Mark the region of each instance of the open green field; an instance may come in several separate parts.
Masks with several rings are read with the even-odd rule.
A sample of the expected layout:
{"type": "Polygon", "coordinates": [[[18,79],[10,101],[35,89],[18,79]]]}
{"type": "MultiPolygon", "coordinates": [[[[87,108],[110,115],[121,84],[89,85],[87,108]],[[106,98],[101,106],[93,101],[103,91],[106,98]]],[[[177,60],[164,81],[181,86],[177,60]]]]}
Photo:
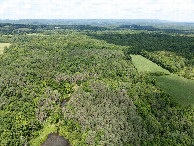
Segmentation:
{"type": "Polygon", "coordinates": [[[0,43],[0,54],[3,54],[3,51],[5,46],[9,47],[10,45],[10,43],[0,43]]]}
{"type": "Polygon", "coordinates": [[[171,73],[167,70],[159,66],[151,61],[140,55],[131,55],[133,63],[139,72],[140,71],[145,71],[154,73],[155,72],[163,72],[167,74],[169,74],[171,73]]]}
{"type": "Polygon", "coordinates": [[[171,75],[156,76],[156,77],[158,84],[159,87],[164,90],[171,95],[176,99],[178,103],[185,105],[189,105],[194,106],[194,81],[182,77],[174,74],[170,74],[169,71],[166,70],[149,60],[145,58],[140,55],[131,55],[133,63],[138,70],[139,71],[146,71],[154,73],[155,72],[163,72],[171,75]]]}
{"type": "Polygon", "coordinates": [[[177,102],[184,105],[188,105],[190,104],[193,108],[194,106],[194,81],[192,80],[187,79],[177,75],[173,74],[172,75],[162,76],[160,76],[156,77],[156,78],[158,82],[159,87],[166,91],[171,95],[176,98],[177,102]]]}

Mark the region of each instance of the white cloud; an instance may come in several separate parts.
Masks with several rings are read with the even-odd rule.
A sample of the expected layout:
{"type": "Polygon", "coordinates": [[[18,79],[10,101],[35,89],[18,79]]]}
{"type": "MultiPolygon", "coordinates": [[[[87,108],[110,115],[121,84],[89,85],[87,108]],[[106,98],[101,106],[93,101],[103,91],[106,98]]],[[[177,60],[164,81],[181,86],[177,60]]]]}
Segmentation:
{"type": "Polygon", "coordinates": [[[55,19],[53,18],[60,19],[65,19],[69,18],[74,19],[79,19],[77,18],[86,19],[94,18],[98,19],[102,18],[106,19],[147,19],[159,19],[179,21],[194,21],[194,17],[192,16],[194,13],[194,0],[10,0],[4,1],[0,0],[0,19],[13,19],[36,18],[55,19]]]}

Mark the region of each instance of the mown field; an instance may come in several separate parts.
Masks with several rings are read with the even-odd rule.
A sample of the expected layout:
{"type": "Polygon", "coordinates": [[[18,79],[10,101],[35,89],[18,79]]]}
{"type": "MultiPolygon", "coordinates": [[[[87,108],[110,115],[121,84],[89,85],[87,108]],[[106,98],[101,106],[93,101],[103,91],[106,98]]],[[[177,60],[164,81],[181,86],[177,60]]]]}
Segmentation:
{"type": "Polygon", "coordinates": [[[168,74],[170,73],[168,70],[164,69],[151,61],[140,55],[131,55],[133,63],[137,69],[139,71],[143,71],[155,73],[156,72],[162,72],[168,74]]]}
{"type": "MultiPolygon", "coordinates": [[[[173,97],[175,97],[176,101],[181,104],[185,105],[189,105],[194,106],[194,81],[189,79],[184,78],[180,76],[174,74],[170,74],[171,75],[166,75],[156,76],[157,82],[159,87],[164,90],[168,93],[173,97]]],[[[162,72],[168,74],[169,74],[169,72],[151,61],[145,58],[140,55],[131,55],[133,63],[139,72],[140,71],[149,72],[153,73],[158,72],[162,72]]]]}
{"type": "Polygon", "coordinates": [[[3,54],[3,51],[5,46],[9,47],[10,45],[10,43],[0,43],[0,54],[3,54]]]}

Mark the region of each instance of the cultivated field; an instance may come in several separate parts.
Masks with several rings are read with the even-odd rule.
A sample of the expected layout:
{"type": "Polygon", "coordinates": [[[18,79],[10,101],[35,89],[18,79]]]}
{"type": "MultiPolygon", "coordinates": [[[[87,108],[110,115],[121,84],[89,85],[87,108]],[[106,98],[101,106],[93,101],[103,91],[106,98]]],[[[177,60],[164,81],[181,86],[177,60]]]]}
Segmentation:
{"type": "Polygon", "coordinates": [[[156,77],[158,82],[159,87],[160,87],[164,90],[168,92],[168,93],[176,98],[177,102],[181,103],[179,104],[187,105],[191,104],[192,107],[194,107],[194,81],[192,80],[186,79],[180,76],[172,74],[173,75],[162,76],[156,77]]]}
{"type": "Polygon", "coordinates": [[[188,105],[191,104],[191,106],[194,106],[194,81],[182,77],[174,74],[170,74],[169,71],[166,70],[149,60],[145,58],[140,55],[131,55],[132,57],[133,64],[134,64],[138,71],[145,71],[153,73],[156,72],[163,72],[171,75],[156,76],[156,77],[158,84],[159,87],[167,92],[171,95],[176,98],[177,102],[184,105],[188,105]]]}
{"type": "Polygon", "coordinates": [[[169,74],[171,73],[167,70],[161,67],[149,60],[140,55],[131,55],[133,63],[137,69],[139,71],[143,71],[155,73],[156,72],[162,72],[168,74],[169,74]]]}
{"type": "Polygon", "coordinates": [[[0,54],[3,54],[3,51],[5,46],[9,47],[11,45],[8,43],[0,43],[0,54]]]}

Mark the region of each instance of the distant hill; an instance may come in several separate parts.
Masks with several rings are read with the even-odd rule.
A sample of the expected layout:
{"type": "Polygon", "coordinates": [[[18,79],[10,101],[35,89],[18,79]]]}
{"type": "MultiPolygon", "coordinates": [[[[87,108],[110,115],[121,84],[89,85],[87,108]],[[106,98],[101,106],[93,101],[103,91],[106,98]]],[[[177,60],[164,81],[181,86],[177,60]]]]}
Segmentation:
{"type": "Polygon", "coordinates": [[[0,23],[5,23],[24,24],[42,24],[61,25],[86,25],[105,26],[111,26],[130,25],[139,25],[150,26],[150,25],[158,28],[169,29],[173,29],[190,30],[194,30],[194,23],[188,22],[173,22],[164,20],[152,19],[27,19],[11,20],[8,19],[4,20],[0,20],[0,23]]]}
{"type": "Polygon", "coordinates": [[[93,25],[91,24],[98,25],[106,25],[119,24],[117,25],[133,23],[137,24],[146,23],[159,23],[164,22],[162,23],[170,22],[168,21],[153,19],[27,19],[11,20],[7,19],[5,20],[0,20],[0,23],[17,23],[38,24],[57,24],[74,25],[93,25]]]}

